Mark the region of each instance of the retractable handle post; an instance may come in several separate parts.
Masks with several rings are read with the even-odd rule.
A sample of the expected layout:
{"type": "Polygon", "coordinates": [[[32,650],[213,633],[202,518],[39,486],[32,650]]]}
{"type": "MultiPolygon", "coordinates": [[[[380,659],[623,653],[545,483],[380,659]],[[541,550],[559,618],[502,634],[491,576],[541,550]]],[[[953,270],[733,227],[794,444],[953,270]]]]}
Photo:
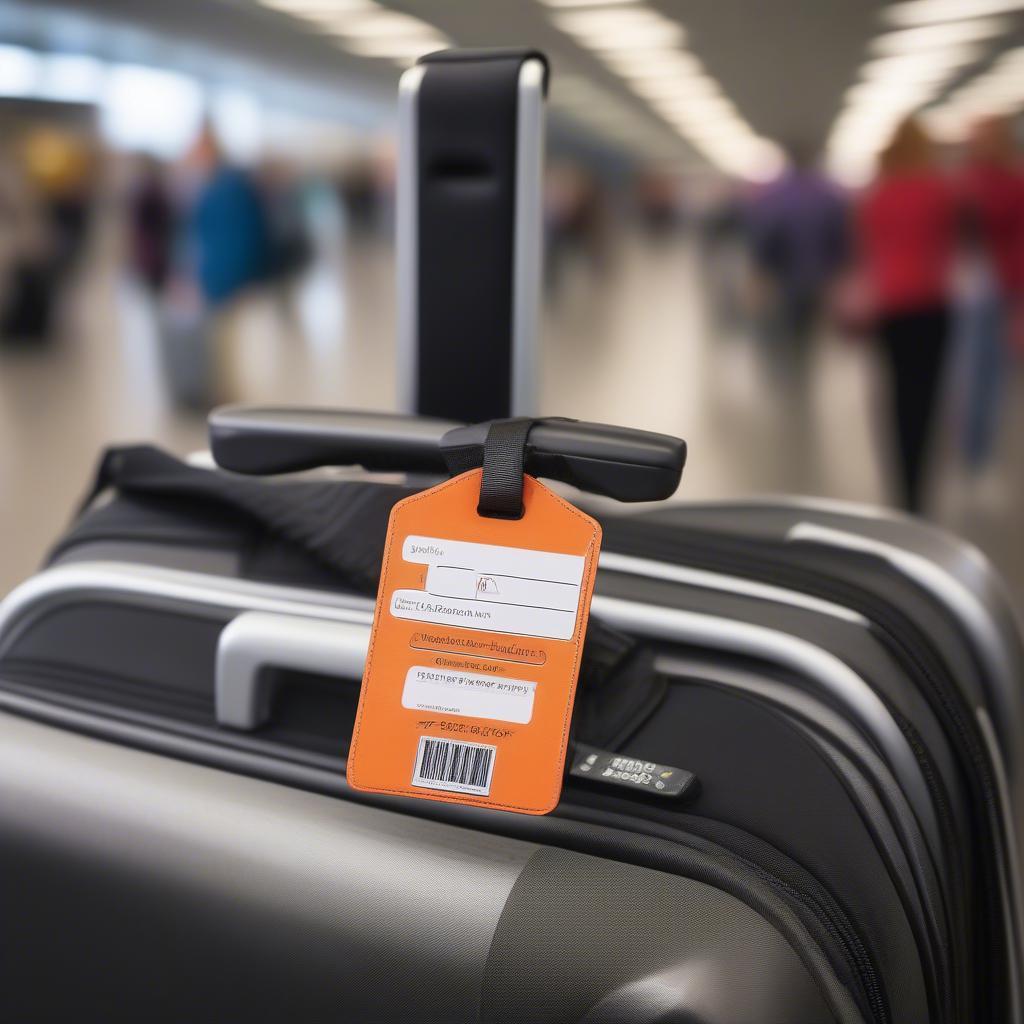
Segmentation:
{"type": "Polygon", "coordinates": [[[451,50],[429,55],[403,74],[399,91],[399,145],[397,199],[399,334],[398,365],[400,406],[405,412],[471,422],[536,413],[538,330],[543,248],[542,178],[544,139],[544,101],[548,71],[546,57],[534,50],[451,50]]]}

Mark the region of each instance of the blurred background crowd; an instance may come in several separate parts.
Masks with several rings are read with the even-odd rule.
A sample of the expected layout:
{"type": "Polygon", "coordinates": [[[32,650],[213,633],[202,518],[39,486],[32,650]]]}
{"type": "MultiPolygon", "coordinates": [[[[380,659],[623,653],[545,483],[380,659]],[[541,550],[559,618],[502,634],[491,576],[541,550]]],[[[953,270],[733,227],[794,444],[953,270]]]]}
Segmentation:
{"type": "Polygon", "coordinates": [[[693,453],[679,498],[698,499],[787,491],[909,508],[969,536],[996,559],[1024,596],[1024,558],[1017,540],[1024,488],[1024,136],[1024,4],[1003,0],[785,0],[767,9],[744,0],[510,0],[474,6],[437,0],[384,6],[362,0],[181,0],[172,7],[123,1],[0,3],[0,594],[33,570],[70,512],[103,443],[150,438],[180,453],[203,446],[203,413],[225,400],[394,408],[394,96],[400,71],[420,53],[446,45],[537,44],[553,62],[547,184],[541,412],[628,423],[687,436],[693,453]]]}

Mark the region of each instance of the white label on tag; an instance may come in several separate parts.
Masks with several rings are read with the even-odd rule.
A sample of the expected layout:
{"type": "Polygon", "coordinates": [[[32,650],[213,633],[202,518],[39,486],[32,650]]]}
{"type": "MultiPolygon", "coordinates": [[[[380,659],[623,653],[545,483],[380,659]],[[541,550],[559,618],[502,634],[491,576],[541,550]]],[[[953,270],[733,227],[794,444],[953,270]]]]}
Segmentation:
{"type": "Polygon", "coordinates": [[[414,666],[408,670],[402,697],[402,706],[409,709],[527,724],[532,719],[536,682],[457,671],[441,670],[424,666],[414,666]]]}
{"type": "Polygon", "coordinates": [[[407,561],[428,565],[424,591],[396,590],[392,596],[391,611],[396,617],[467,628],[567,640],[573,636],[584,567],[584,557],[526,549],[414,536],[408,536],[403,544],[403,556],[407,561]]]}

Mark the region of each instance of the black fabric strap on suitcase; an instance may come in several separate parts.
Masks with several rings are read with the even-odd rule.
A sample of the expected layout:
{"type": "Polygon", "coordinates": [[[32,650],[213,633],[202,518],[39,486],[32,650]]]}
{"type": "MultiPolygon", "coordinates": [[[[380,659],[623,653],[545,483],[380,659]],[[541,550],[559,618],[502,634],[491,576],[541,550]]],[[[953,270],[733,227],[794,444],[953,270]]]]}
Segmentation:
{"type": "Polygon", "coordinates": [[[396,502],[416,492],[416,488],[365,481],[301,481],[281,483],[193,467],[150,445],[109,448],[102,457],[92,486],[83,503],[83,510],[108,487],[126,493],[214,502],[242,514],[274,534],[298,546],[341,577],[343,581],[358,592],[371,595],[376,593],[390,509],[396,502]]]}
{"type": "MultiPolygon", "coordinates": [[[[193,467],[150,445],[110,448],[103,454],[77,523],[59,545],[59,553],[89,541],[89,520],[104,517],[104,506],[94,506],[95,498],[111,489],[126,495],[189,503],[191,517],[203,517],[204,509],[235,512],[274,536],[301,549],[353,591],[368,596],[376,595],[390,509],[397,501],[417,492],[417,488],[370,481],[294,481],[266,480],[193,467]]],[[[666,684],[651,668],[651,653],[631,638],[590,617],[581,667],[581,683],[587,698],[578,702],[573,725],[588,743],[614,748],[624,741],[659,701],[666,684]]],[[[124,534],[123,518],[117,528],[124,534]]]]}

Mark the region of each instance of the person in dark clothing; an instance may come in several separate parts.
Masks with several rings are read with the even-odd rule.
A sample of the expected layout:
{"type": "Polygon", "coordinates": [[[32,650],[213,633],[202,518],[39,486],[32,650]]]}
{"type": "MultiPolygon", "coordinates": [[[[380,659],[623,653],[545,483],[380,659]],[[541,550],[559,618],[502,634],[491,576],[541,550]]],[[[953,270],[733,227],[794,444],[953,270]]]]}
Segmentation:
{"type": "Polygon", "coordinates": [[[796,369],[806,360],[807,350],[822,307],[824,297],[846,259],[848,246],[847,207],[839,190],[812,166],[807,152],[800,146],[789,146],[790,167],[755,196],[748,211],[752,263],[770,290],[763,325],[770,356],[783,368],[796,369]]]}
{"type": "Polygon", "coordinates": [[[951,317],[948,307],[937,304],[929,308],[891,312],[881,317],[879,328],[883,349],[890,373],[898,459],[905,504],[909,511],[922,512],[926,460],[949,342],[951,317]]]}
{"type": "Polygon", "coordinates": [[[950,290],[954,258],[958,207],[954,188],[934,166],[931,141],[917,122],[911,119],[902,125],[881,157],[878,177],[861,202],[858,215],[861,254],[874,297],[880,340],[891,378],[892,413],[903,502],[909,510],[920,513],[924,504],[925,471],[933,422],[950,337],[950,290]]]}
{"type": "Polygon", "coordinates": [[[170,275],[176,229],[176,213],[164,175],[163,169],[154,157],[141,157],[140,175],[129,202],[130,225],[131,262],[138,277],[154,295],[161,293],[170,275]]]}

